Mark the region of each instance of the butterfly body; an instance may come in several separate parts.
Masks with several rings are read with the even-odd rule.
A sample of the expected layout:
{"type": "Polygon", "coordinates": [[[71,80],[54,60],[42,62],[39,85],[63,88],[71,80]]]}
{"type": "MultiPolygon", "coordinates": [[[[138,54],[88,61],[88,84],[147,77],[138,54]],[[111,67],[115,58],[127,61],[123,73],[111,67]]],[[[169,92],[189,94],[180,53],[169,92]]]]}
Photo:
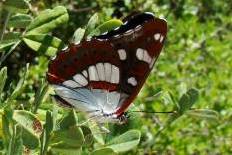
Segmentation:
{"type": "Polygon", "coordinates": [[[65,104],[78,109],[79,111],[86,112],[86,114],[97,122],[102,123],[107,122],[124,123],[127,119],[125,112],[137,95],[142,87],[161,51],[167,32],[167,26],[166,21],[155,17],[149,13],[142,13],[129,18],[121,27],[102,35],[96,36],[89,40],[85,40],[78,44],[70,45],[68,49],[60,52],[55,59],[50,62],[48,73],[48,82],[52,84],[58,97],[55,98],[64,104],[65,104]]]}

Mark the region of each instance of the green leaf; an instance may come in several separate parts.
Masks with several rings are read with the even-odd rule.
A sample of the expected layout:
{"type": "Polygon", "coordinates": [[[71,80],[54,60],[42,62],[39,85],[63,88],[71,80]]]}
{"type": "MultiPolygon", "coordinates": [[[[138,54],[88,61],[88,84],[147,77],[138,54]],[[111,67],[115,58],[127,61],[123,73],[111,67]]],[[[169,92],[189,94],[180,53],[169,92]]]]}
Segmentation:
{"type": "Polygon", "coordinates": [[[30,24],[32,20],[32,17],[30,15],[24,14],[17,14],[13,16],[12,16],[9,21],[8,23],[8,27],[20,28],[24,28],[30,24]]]}
{"type": "Polygon", "coordinates": [[[194,109],[196,110],[191,110],[186,113],[188,115],[194,118],[197,118],[209,120],[218,122],[219,118],[219,116],[218,112],[214,111],[215,110],[205,109],[194,109]]]}
{"type": "Polygon", "coordinates": [[[112,149],[116,152],[125,152],[130,150],[134,148],[138,145],[140,141],[140,137],[141,135],[140,131],[136,130],[131,130],[115,138],[109,142],[106,146],[107,148],[111,148],[112,149]]]}
{"type": "Polygon", "coordinates": [[[32,133],[25,129],[22,129],[22,131],[23,145],[25,146],[29,149],[36,149],[39,145],[39,137],[35,136],[36,135],[32,133]]]}
{"type": "Polygon", "coordinates": [[[189,95],[185,94],[183,94],[179,101],[179,109],[180,107],[179,112],[181,113],[185,112],[185,111],[190,109],[191,105],[190,103],[190,99],[189,95]]]}
{"type": "Polygon", "coordinates": [[[29,3],[25,0],[6,0],[4,4],[4,9],[5,9],[10,12],[15,13],[27,13],[29,9],[29,3]]]}
{"type": "Polygon", "coordinates": [[[58,6],[53,9],[48,9],[44,11],[41,12],[31,23],[28,27],[27,30],[27,34],[40,33],[44,34],[50,32],[54,29],[58,27],[59,26],[66,24],[68,22],[69,16],[67,11],[65,7],[61,6],[58,6]]]}
{"type": "Polygon", "coordinates": [[[81,41],[83,38],[85,33],[85,29],[79,28],[74,32],[73,39],[73,41],[71,42],[77,43],[81,42],[81,41]]]}
{"type": "Polygon", "coordinates": [[[32,49],[36,51],[41,53],[45,53],[50,56],[54,56],[55,55],[57,51],[61,50],[64,46],[64,43],[59,39],[55,37],[49,35],[43,34],[33,34],[31,35],[25,35],[23,39],[24,42],[32,49]]]}
{"type": "Polygon", "coordinates": [[[21,126],[22,126],[23,130],[22,129],[23,141],[24,145],[31,149],[35,149],[39,144],[39,136],[41,135],[42,131],[42,125],[35,115],[27,111],[21,110],[15,110],[13,114],[13,115],[12,119],[16,122],[21,126]]]}
{"type": "Polygon", "coordinates": [[[0,102],[2,98],[2,93],[4,88],[7,77],[7,67],[3,67],[0,72],[0,102]]]}
{"type": "Polygon", "coordinates": [[[53,145],[53,148],[61,147],[61,143],[64,144],[65,144],[65,148],[69,148],[68,147],[77,149],[81,148],[82,144],[83,146],[84,140],[84,136],[80,127],[76,126],[72,126],[70,127],[68,128],[70,129],[62,130],[54,131],[53,140],[53,141],[57,143],[60,142],[62,142],[58,144],[60,145],[56,144],[58,145],[53,145]]]}
{"type": "Polygon", "coordinates": [[[77,117],[75,110],[72,109],[68,114],[68,115],[64,117],[60,123],[60,130],[64,130],[69,129],[69,127],[77,125],[78,120],[77,117]]]}
{"type": "Polygon", "coordinates": [[[95,29],[91,32],[89,36],[96,36],[102,34],[106,32],[108,32],[115,29],[115,28],[120,27],[123,23],[121,20],[117,19],[112,19],[108,21],[103,23],[103,24],[100,25],[95,29]]]}
{"type": "Polygon", "coordinates": [[[101,148],[103,149],[98,149],[93,151],[91,154],[92,155],[117,155],[116,151],[115,153],[113,149],[109,148],[101,148]]]}
{"type": "Polygon", "coordinates": [[[98,15],[96,12],[90,19],[88,22],[87,26],[86,27],[85,35],[83,36],[88,36],[95,28],[99,21],[98,15]]]}
{"type": "Polygon", "coordinates": [[[89,146],[93,144],[94,140],[94,138],[90,128],[87,126],[83,126],[85,125],[81,126],[82,131],[84,136],[84,144],[83,145],[85,146],[89,146]]]}
{"type": "Polygon", "coordinates": [[[54,152],[54,154],[70,155],[81,155],[82,153],[82,149],[80,148],[72,147],[62,143],[58,144],[56,144],[55,147],[52,147],[52,152],[54,152]]]}
{"type": "Polygon", "coordinates": [[[197,90],[193,88],[190,89],[186,92],[188,93],[183,94],[179,101],[179,108],[180,106],[179,112],[182,113],[183,113],[191,108],[197,100],[199,95],[197,90]]]}
{"type": "Polygon", "coordinates": [[[5,34],[3,39],[0,43],[0,52],[11,46],[17,42],[21,39],[21,33],[17,32],[10,32],[5,34]]]}
{"type": "Polygon", "coordinates": [[[46,133],[49,134],[54,130],[55,126],[53,117],[51,112],[49,111],[47,111],[46,114],[46,121],[44,126],[45,126],[46,133]]]}
{"type": "Polygon", "coordinates": [[[199,94],[198,90],[194,88],[192,88],[188,90],[187,93],[189,95],[190,99],[190,104],[191,106],[198,100],[199,94]]]}

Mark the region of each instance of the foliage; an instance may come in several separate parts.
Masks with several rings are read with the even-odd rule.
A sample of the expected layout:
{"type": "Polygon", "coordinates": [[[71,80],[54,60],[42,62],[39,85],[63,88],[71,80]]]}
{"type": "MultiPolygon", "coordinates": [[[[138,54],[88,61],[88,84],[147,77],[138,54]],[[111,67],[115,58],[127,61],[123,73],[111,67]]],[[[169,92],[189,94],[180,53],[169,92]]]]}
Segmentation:
{"type": "Polygon", "coordinates": [[[0,129],[0,148],[1,154],[38,154],[42,155],[51,154],[152,154],[227,154],[232,153],[231,130],[231,89],[232,48],[231,1],[202,1],[180,0],[176,1],[156,0],[105,0],[87,1],[77,0],[72,1],[42,0],[35,1],[25,0],[6,0],[0,3],[0,55],[0,108],[0,129]],[[49,59],[70,42],[78,42],[83,39],[109,31],[121,25],[120,18],[127,15],[136,10],[154,12],[157,16],[166,18],[169,27],[167,41],[158,61],[143,89],[135,101],[135,105],[129,112],[131,116],[130,121],[124,126],[109,124],[110,134],[104,134],[93,123],[87,122],[83,116],[70,109],[64,109],[57,106],[50,96],[53,92],[46,82],[46,72],[49,59]],[[133,113],[138,110],[152,112],[156,111],[171,112],[167,114],[133,113]]]}

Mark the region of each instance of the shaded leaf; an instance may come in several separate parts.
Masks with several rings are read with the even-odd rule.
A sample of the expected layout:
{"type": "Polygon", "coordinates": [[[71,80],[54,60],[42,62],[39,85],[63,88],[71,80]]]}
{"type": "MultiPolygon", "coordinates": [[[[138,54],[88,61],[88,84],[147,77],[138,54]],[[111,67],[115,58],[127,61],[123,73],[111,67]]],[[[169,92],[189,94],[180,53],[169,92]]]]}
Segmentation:
{"type": "Polygon", "coordinates": [[[27,13],[29,9],[29,3],[25,0],[6,0],[4,4],[4,9],[5,9],[10,12],[17,13],[27,13]]]}
{"type": "Polygon", "coordinates": [[[17,42],[21,39],[21,33],[17,32],[10,32],[5,34],[3,39],[0,43],[0,52],[1,52],[7,48],[11,46],[17,42]]]}
{"type": "Polygon", "coordinates": [[[115,138],[109,142],[106,146],[107,148],[111,148],[112,149],[116,152],[123,152],[128,151],[132,149],[138,145],[140,140],[141,133],[137,130],[131,130],[115,138]]]}
{"type": "Polygon", "coordinates": [[[9,21],[8,23],[8,27],[20,28],[24,28],[30,24],[32,20],[32,17],[30,15],[24,14],[17,14],[13,16],[12,16],[9,21]]]}
{"type": "Polygon", "coordinates": [[[68,115],[64,117],[60,123],[60,130],[64,130],[69,129],[69,127],[77,125],[78,120],[77,117],[75,110],[72,109],[68,114],[68,115]]]}
{"type": "Polygon", "coordinates": [[[50,32],[55,28],[59,26],[63,25],[67,22],[69,18],[68,13],[65,7],[61,6],[58,6],[53,9],[48,9],[44,11],[41,12],[31,23],[28,27],[27,30],[27,34],[40,33],[44,34],[50,32]]]}
{"type": "Polygon", "coordinates": [[[23,39],[24,42],[31,48],[36,51],[41,53],[45,53],[50,56],[54,56],[58,50],[62,49],[64,46],[63,42],[59,39],[55,37],[49,35],[43,34],[34,34],[30,35],[25,35],[23,39]]]}
{"type": "Polygon", "coordinates": [[[93,144],[94,140],[94,138],[92,134],[91,129],[87,126],[81,126],[82,131],[84,136],[84,144],[82,145],[87,146],[89,146],[93,144]]]}
{"type": "Polygon", "coordinates": [[[103,149],[98,149],[93,151],[91,154],[92,155],[115,155],[118,153],[114,152],[114,150],[110,148],[101,148],[103,149]]]}

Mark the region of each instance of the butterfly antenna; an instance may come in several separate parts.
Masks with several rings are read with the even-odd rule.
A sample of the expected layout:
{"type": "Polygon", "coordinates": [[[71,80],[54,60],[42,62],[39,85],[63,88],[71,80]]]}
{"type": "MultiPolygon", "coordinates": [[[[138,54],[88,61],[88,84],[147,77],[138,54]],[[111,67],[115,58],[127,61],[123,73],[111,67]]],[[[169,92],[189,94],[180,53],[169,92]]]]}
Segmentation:
{"type": "Polygon", "coordinates": [[[177,111],[144,111],[140,110],[142,111],[127,111],[130,112],[135,112],[148,113],[152,113],[155,114],[153,113],[158,114],[164,114],[177,113],[177,111]]]}

